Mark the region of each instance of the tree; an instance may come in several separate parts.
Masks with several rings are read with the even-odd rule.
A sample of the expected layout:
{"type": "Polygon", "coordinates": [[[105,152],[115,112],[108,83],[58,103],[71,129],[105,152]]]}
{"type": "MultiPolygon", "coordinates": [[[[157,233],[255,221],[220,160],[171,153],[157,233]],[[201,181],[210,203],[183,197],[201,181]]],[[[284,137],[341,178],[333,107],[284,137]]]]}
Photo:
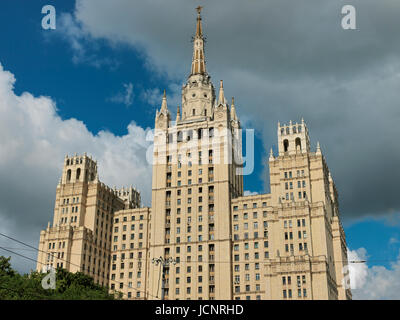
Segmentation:
{"type": "Polygon", "coordinates": [[[80,272],[72,273],[60,268],[56,269],[56,287],[54,290],[50,289],[46,290],[42,287],[42,280],[46,275],[45,273],[33,272],[29,274],[21,275],[11,268],[10,259],[0,256],[0,300],[46,300],[50,299],[61,300],[113,300],[114,296],[108,293],[107,288],[94,283],[92,278],[80,272]]]}

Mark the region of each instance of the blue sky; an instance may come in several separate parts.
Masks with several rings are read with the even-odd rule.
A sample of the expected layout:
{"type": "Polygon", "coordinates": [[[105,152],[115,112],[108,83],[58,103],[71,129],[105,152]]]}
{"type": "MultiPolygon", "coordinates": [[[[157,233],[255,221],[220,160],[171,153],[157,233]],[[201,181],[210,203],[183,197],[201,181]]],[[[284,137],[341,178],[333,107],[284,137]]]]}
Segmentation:
{"type": "MultiPolygon", "coordinates": [[[[58,27],[63,13],[67,13],[73,16],[75,1],[31,1],[16,0],[1,2],[0,19],[1,40],[0,45],[0,62],[4,69],[12,73],[17,80],[15,84],[15,92],[18,96],[24,92],[29,92],[35,96],[47,96],[56,102],[58,115],[64,120],[74,118],[83,122],[94,136],[100,131],[108,131],[117,137],[128,134],[127,126],[132,122],[143,128],[153,128],[156,109],[161,106],[161,93],[166,87],[168,96],[172,102],[180,102],[176,99],[178,90],[171,92],[171,85],[178,87],[184,82],[190,67],[191,55],[191,47],[190,38],[181,38],[177,45],[184,46],[182,68],[172,73],[167,66],[172,60],[167,54],[164,59],[165,71],[156,60],[153,66],[145,45],[136,46],[124,41],[113,41],[105,36],[81,36],[79,43],[85,50],[84,55],[76,58],[77,54],[63,28],[55,30],[43,30],[40,23],[42,18],[41,9],[43,5],[50,4],[56,6],[58,27]],[[133,93],[132,104],[127,105],[115,101],[115,97],[124,93],[126,84],[133,84],[133,93]],[[159,96],[159,102],[149,101],[144,93],[154,89],[159,96]]],[[[398,223],[390,223],[387,215],[370,212],[363,214],[353,214],[354,208],[346,204],[342,214],[349,248],[353,250],[364,247],[368,253],[368,266],[380,266],[391,267],[390,261],[398,260],[400,232],[398,223]]],[[[245,100],[238,97],[240,104],[237,110],[248,128],[253,126],[256,130],[255,171],[252,175],[245,177],[245,190],[260,192],[269,191],[265,188],[265,165],[270,147],[276,148],[275,124],[279,121],[288,122],[291,118],[276,118],[277,112],[271,101],[270,110],[263,110],[269,122],[264,125],[270,128],[264,130],[263,125],[257,124],[257,116],[249,116],[249,111],[240,108],[247,105],[245,100]]],[[[211,53],[208,57],[208,70],[216,87],[220,76],[224,79],[223,68],[217,66],[211,53]],[[209,66],[214,66],[218,77],[214,77],[213,69],[209,66]]],[[[327,161],[329,166],[339,172],[345,164],[339,166],[334,155],[336,150],[321,142],[322,148],[328,155],[327,161]]],[[[310,130],[313,141],[328,134],[318,129],[314,131],[310,130]]],[[[347,181],[339,178],[339,194],[342,199],[342,190],[347,190],[347,181]]],[[[289,116],[298,117],[303,112],[301,103],[289,116]]],[[[280,97],[274,96],[274,103],[281,109],[277,101],[285,101],[285,94],[281,93],[280,97]]],[[[226,80],[231,87],[235,87],[235,77],[230,77],[226,80]]],[[[195,24],[189,23],[185,34],[191,34],[195,24]]],[[[186,21],[191,21],[194,13],[188,10],[186,21]]],[[[208,34],[208,42],[219,40],[212,34],[208,34]]],[[[246,91],[246,80],[240,83],[241,90],[246,91]]],[[[45,219],[38,222],[44,228],[47,222],[45,219]]],[[[51,217],[52,205],[49,201],[48,213],[51,217]]],[[[314,123],[318,122],[318,111],[313,119],[314,123]]],[[[175,112],[176,105],[169,105],[170,109],[175,112]]],[[[194,1],[190,6],[194,8],[198,2],[194,1]]],[[[217,52],[211,46],[210,53],[217,52]]],[[[321,123],[327,120],[321,115],[321,123]]],[[[142,31],[131,29],[132,33],[142,31]]],[[[215,11],[209,18],[216,16],[215,11]]],[[[312,77],[311,71],[307,77],[312,77]]]]}

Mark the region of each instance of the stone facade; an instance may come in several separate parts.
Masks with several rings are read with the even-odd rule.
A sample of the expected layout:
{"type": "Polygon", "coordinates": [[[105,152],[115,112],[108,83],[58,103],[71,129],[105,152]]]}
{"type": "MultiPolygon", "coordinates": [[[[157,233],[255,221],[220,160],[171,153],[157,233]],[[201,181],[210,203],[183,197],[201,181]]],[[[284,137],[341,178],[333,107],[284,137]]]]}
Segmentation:
{"type": "Polygon", "coordinates": [[[73,272],[82,271],[94,278],[96,282],[109,287],[112,292],[121,292],[124,299],[159,299],[162,295],[166,299],[351,299],[351,291],[343,287],[343,268],[348,264],[345,237],[340,221],[337,191],[319,144],[312,152],[306,122],[278,125],[278,154],[269,153],[270,194],[243,196],[241,128],[234,101],[229,105],[225,97],[222,80],[217,95],[206,68],[202,19],[198,8],[191,72],[182,90],[182,108],[178,107],[176,119],[172,121],[165,93],[155,119],[154,150],[152,184],[152,208],[141,208],[140,193],[133,188],[111,189],[98,180],[96,162],[86,156],[66,157],[61,180],[57,188],[53,225],[41,232],[38,270],[48,267],[62,267],[73,272]],[[167,261],[172,257],[175,263],[157,264],[153,260],[158,258],[167,261]]]}

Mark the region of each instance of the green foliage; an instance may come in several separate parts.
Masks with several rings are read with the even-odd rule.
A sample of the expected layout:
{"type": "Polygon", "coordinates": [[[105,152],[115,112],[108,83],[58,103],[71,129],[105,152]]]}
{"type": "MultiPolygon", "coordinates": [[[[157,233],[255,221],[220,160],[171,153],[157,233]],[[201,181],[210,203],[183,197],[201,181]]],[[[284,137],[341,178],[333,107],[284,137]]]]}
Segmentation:
{"type": "Polygon", "coordinates": [[[113,300],[115,296],[108,294],[108,289],[99,285],[95,284],[92,278],[80,272],[72,273],[60,268],[56,269],[56,289],[46,289],[42,288],[42,280],[47,274],[35,272],[29,274],[21,275],[11,268],[10,259],[0,256],[0,300],[90,300],[113,300]]]}

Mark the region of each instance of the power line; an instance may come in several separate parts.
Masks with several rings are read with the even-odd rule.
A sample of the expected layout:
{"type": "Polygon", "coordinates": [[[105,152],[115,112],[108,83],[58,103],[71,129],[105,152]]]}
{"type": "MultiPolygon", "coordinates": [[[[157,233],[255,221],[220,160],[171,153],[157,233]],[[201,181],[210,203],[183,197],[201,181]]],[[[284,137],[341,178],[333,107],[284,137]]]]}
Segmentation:
{"type": "MultiPolygon", "coordinates": [[[[49,254],[49,252],[44,251],[30,245],[26,243],[9,236],[6,235],[2,233],[0,233],[0,235],[11,240],[19,243],[35,250],[44,253],[49,254]]],[[[22,255],[7,249],[0,247],[1,248],[6,251],[11,252],[17,255],[25,258],[37,263],[44,265],[47,265],[31,258],[22,255]]],[[[144,293],[153,297],[158,298],[148,292],[141,290],[136,287],[132,286],[128,288],[135,290],[135,291],[144,293]]],[[[61,258],[55,258],[57,259],[71,264],[72,265],[77,266],[80,271],[81,267],[82,266],[73,263],[65,259],[61,258]]],[[[97,275],[103,279],[104,280],[108,280],[109,282],[109,279],[99,274],[97,275]]],[[[115,280],[111,280],[119,284],[123,284],[125,283],[117,281],[115,280]]],[[[55,257],[53,253],[51,253],[50,252],[51,256],[55,257]]],[[[122,293],[123,295],[127,295],[128,294],[122,293]]]]}
{"type": "MultiPolygon", "coordinates": [[[[207,264],[224,263],[238,264],[247,263],[261,263],[265,264],[265,262],[258,260],[252,260],[234,261],[230,261],[202,260],[193,260],[189,261],[179,261],[179,263],[188,263],[186,264],[195,263],[201,264],[203,263],[207,264]]],[[[341,260],[334,260],[334,262],[345,262],[353,264],[359,263],[376,262],[391,262],[398,261],[395,259],[388,259],[386,260],[347,260],[349,261],[341,260]]],[[[28,249],[20,248],[6,247],[2,247],[5,248],[17,250],[21,250],[36,251],[39,249],[28,249]]],[[[141,261],[144,259],[133,257],[131,258],[124,258],[124,260],[134,260],[141,261]]],[[[69,251],[69,254],[76,255],[83,255],[80,253],[76,253],[69,251]]],[[[54,253],[48,252],[45,253],[49,253],[57,259],[62,259],[55,256],[54,253]]]]}

